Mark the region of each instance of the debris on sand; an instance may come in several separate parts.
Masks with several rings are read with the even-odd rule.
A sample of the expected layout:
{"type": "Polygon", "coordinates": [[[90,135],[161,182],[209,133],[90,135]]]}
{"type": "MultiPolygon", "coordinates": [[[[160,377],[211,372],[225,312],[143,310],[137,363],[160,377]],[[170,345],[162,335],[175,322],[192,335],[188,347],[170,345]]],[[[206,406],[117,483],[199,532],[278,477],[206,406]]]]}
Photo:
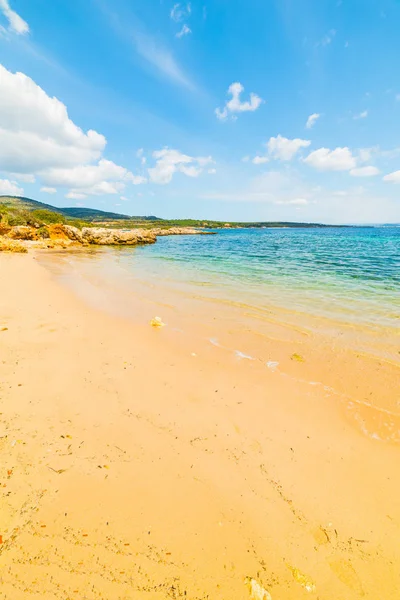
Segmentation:
{"type": "Polygon", "coordinates": [[[251,600],[272,600],[272,596],[261,584],[257,582],[254,578],[246,577],[245,579],[245,583],[249,590],[251,600]]]}
{"type": "Polygon", "coordinates": [[[159,316],[155,316],[150,322],[150,325],[154,327],[158,327],[159,328],[165,326],[165,324],[159,316]]]}

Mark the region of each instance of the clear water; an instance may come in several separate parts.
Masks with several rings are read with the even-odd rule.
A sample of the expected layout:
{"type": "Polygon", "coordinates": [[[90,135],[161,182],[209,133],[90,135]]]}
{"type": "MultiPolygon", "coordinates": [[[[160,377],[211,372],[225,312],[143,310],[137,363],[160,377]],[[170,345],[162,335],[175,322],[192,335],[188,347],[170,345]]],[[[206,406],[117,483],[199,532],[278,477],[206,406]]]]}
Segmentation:
{"type": "Polygon", "coordinates": [[[169,285],[178,284],[197,288],[204,295],[224,297],[229,300],[250,303],[261,307],[273,305],[335,319],[394,328],[400,328],[400,227],[353,228],[299,229],[255,229],[223,230],[212,236],[176,236],[160,237],[156,244],[138,249],[124,249],[119,252],[119,265],[136,277],[140,272],[169,285]]]}

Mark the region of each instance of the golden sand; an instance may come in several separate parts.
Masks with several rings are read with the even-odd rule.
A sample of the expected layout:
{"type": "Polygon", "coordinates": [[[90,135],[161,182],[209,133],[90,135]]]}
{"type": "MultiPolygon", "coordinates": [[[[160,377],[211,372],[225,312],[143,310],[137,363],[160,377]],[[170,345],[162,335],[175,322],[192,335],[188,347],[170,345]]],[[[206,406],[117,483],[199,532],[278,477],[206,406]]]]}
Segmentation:
{"type": "Polygon", "coordinates": [[[191,316],[191,339],[174,334],[168,298],[163,299],[165,328],[153,328],[149,323],[159,305],[155,302],[136,314],[137,322],[94,309],[60,285],[30,254],[0,257],[0,597],[10,600],[40,599],[97,599],[280,600],[311,598],[323,600],[391,600],[400,597],[399,369],[396,362],[357,352],[351,346],[284,324],[263,320],[258,343],[247,337],[244,325],[236,331],[233,313],[220,306],[218,345],[202,342],[195,332],[202,329],[205,340],[212,329],[203,302],[191,316]],[[223,351],[225,347],[241,349],[259,359],[255,360],[223,351]]]}

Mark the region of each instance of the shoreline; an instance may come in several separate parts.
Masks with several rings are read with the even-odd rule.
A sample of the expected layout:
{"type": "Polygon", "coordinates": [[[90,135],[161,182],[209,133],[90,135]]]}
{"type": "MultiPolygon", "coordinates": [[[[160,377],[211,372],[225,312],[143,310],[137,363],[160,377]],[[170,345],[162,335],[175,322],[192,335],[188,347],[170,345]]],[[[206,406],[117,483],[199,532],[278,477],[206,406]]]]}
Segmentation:
{"type": "MultiPolygon", "coordinates": [[[[249,599],[252,579],[269,592],[274,600],[292,600],[310,597],[307,585],[325,600],[393,599],[400,590],[398,531],[400,524],[398,466],[399,446],[365,437],[333,396],[324,388],[262,368],[258,361],[225,359],[217,346],[203,344],[193,357],[188,345],[166,328],[154,331],[145,319],[142,326],[84,303],[65,286],[61,286],[32,254],[18,256],[0,255],[1,280],[6,281],[0,300],[0,330],[1,370],[1,412],[0,455],[3,466],[0,523],[0,562],[4,597],[25,599],[38,592],[44,600],[56,598],[176,598],[249,599]]],[[[304,365],[293,360],[289,365],[301,375],[304,365]]],[[[365,380],[373,382],[373,375],[366,368],[365,380]]]]}

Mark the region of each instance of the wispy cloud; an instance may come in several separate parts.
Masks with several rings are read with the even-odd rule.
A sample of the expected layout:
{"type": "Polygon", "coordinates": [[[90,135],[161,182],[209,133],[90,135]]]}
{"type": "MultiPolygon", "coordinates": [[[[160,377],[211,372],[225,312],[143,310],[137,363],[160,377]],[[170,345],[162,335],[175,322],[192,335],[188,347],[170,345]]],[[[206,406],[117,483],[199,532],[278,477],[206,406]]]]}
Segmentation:
{"type": "Polygon", "coordinates": [[[311,129],[316,122],[320,117],[320,114],[316,113],[312,113],[308,118],[306,124],[306,128],[311,129]]]}
{"type": "Polygon", "coordinates": [[[184,87],[192,91],[196,91],[196,87],[180,66],[169,49],[155,36],[147,32],[144,26],[138,18],[132,14],[122,16],[111,10],[102,2],[97,2],[97,5],[107,18],[108,23],[112,28],[118,37],[133,45],[139,56],[141,56],[158,74],[176,84],[184,87]]]}
{"type": "Polygon", "coordinates": [[[368,115],[368,110],[365,110],[357,114],[353,117],[355,120],[362,119],[366,118],[368,115]]]}
{"type": "Polygon", "coordinates": [[[187,18],[191,13],[191,4],[189,3],[185,5],[184,4],[176,3],[171,10],[170,15],[171,19],[175,21],[176,22],[181,22],[187,18]]]}
{"type": "Polygon", "coordinates": [[[178,64],[170,51],[160,45],[158,41],[153,36],[138,31],[133,34],[133,39],[138,53],[164,76],[176,83],[185,87],[193,91],[195,88],[194,84],[190,81],[178,64]]]}
{"type": "Polygon", "coordinates": [[[12,10],[8,1],[9,0],[0,0],[0,11],[3,13],[9,24],[9,30],[19,35],[23,35],[29,33],[29,26],[27,22],[22,19],[14,10],[12,10]]]}
{"type": "Polygon", "coordinates": [[[185,24],[184,24],[181,30],[178,33],[177,32],[175,37],[180,38],[192,33],[192,30],[185,24]]]}

